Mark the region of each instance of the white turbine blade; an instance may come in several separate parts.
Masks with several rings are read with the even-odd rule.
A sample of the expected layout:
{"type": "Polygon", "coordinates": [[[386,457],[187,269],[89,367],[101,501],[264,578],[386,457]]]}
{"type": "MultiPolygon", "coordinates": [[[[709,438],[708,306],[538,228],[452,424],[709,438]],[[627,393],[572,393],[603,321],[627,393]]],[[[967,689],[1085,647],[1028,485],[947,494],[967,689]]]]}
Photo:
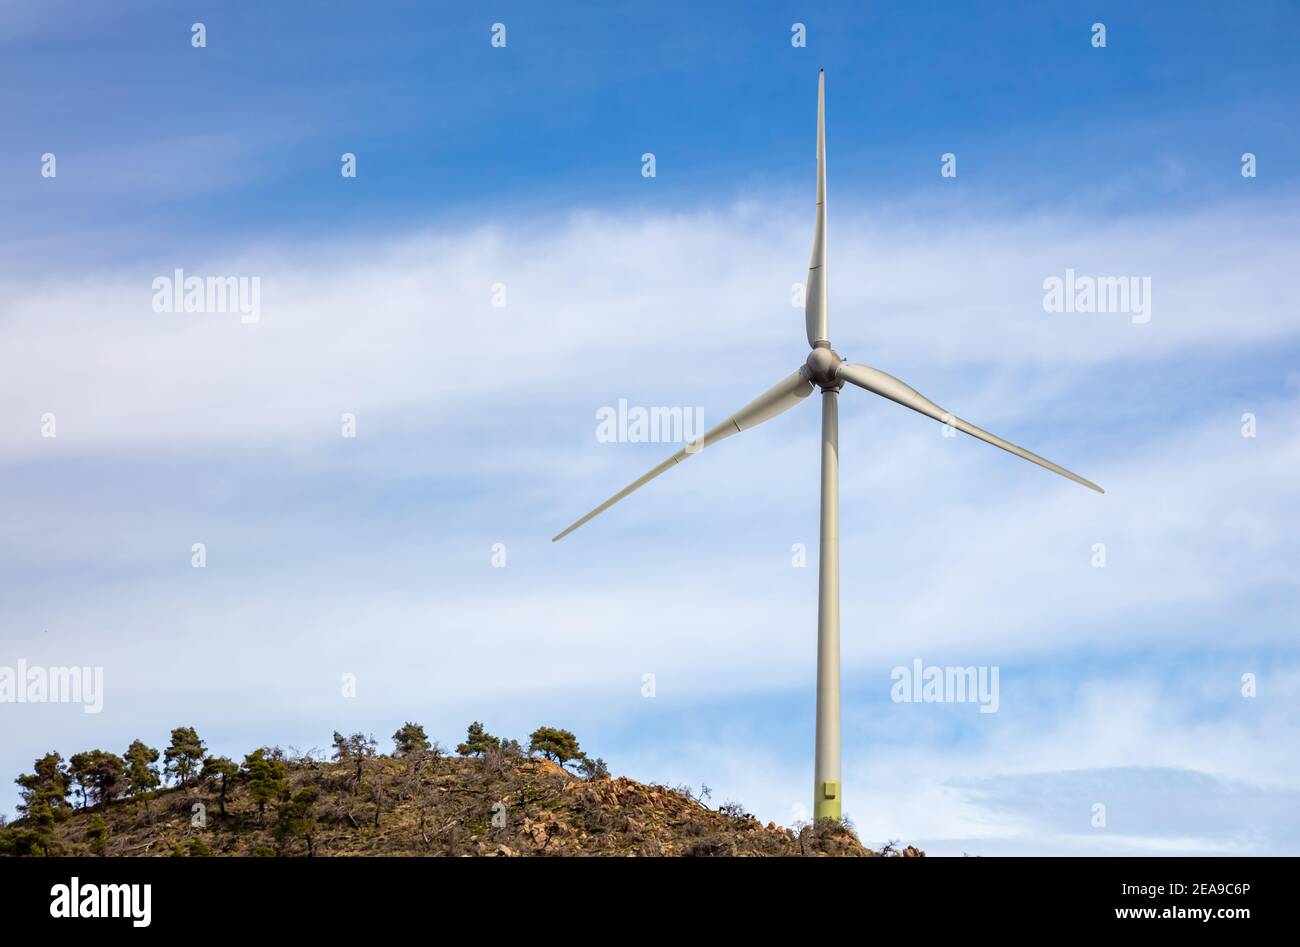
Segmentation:
{"type": "Polygon", "coordinates": [[[551,540],[557,541],[700,449],[706,448],[736,433],[753,427],[787,410],[807,397],[813,388],[805,369],[801,368],[721,423],[708,431],[697,443],[679,451],[568,527],[551,540]]]}
{"type": "Polygon", "coordinates": [[[877,369],[861,365],[840,364],[837,377],[944,423],[950,424],[957,429],[1063,476],[1100,493],[1105,493],[1102,488],[1064,468],[950,414],[897,378],[877,369]]]}
{"type": "Polygon", "coordinates": [[[824,71],[819,74],[817,129],[817,178],[816,219],[813,246],[806,289],[806,328],[809,345],[814,346],[819,341],[828,341],[828,320],[826,266],[826,190],[824,71]]]}

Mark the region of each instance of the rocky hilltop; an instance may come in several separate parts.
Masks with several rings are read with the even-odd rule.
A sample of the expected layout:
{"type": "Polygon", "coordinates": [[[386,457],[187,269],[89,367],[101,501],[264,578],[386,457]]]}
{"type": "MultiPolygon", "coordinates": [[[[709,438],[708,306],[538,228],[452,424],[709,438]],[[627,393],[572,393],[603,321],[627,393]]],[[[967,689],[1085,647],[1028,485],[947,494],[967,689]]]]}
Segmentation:
{"type": "Polygon", "coordinates": [[[871,851],[862,845],[848,826],[832,823],[785,828],[762,823],[733,804],[713,808],[686,788],[644,784],[600,772],[580,777],[552,761],[521,753],[492,750],[473,756],[454,756],[421,747],[403,754],[362,756],[327,761],[315,755],[289,755],[270,749],[239,772],[194,777],[186,784],[77,806],[72,802],[53,819],[46,818],[42,837],[37,835],[32,814],[4,828],[3,850],[10,854],[95,854],[109,856],[633,856],[920,856],[917,849],[871,851]]]}

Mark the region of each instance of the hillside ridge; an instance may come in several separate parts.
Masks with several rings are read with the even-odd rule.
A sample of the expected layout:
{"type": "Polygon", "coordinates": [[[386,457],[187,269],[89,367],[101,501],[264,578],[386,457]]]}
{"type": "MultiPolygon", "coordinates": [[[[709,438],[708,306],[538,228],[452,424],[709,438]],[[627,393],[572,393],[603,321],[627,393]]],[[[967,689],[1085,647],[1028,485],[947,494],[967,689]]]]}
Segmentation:
{"type": "MultiPolygon", "coordinates": [[[[242,766],[211,756],[179,778],[180,784],[127,794],[82,790],[80,807],[59,794],[71,773],[94,772],[98,759],[75,756],[65,772],[50,763],[57,753],[38,762],[37,775],[18,778],[26,788],[26,816],[0,829],[0,854],[109,856],[922,856],[916,848],[867,850],[846,823],[826,822],[789,828],[763,823],[732,802],[711,809],[707,789],[647,785],[625,777],[610,777],[603,761],[582,757],[582,773],[472,728],[459,756],[427,742],[419,729],[399,732],[394,738],[400,747],[391,756],[373,753],[374,739],[335,734],[335,758],[264,748],[248,754],[242,766]],[[61,787],[43,795],[38,777],[63,774],[61,787]],[[417,740],[397,740],[405,732],[418,735],[417,740]]],[[[570,736],[567,731],[544,729],[537,732],[570,736]]]]}

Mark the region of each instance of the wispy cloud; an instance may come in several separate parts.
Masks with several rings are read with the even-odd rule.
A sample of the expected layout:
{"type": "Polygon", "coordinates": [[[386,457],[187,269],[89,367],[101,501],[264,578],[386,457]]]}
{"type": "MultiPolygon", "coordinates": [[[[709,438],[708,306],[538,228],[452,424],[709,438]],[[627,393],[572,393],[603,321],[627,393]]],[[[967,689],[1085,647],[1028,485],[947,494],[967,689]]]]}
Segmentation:
{"type": "MultiPolygon", "coordinates": [[[[248,738],[306,745],[346,726],[382,728],[416,715],[444,737],[489,710],[517,729],[554,717],[583,726],[599,753],[649,779],[704,779],[779,822],[805,794],[810,719],[795,712],[776,746],[754,737],[810,685],[815,607],[816,417],[804,408],[693,460],[557,546],[547,537],[670,452],[664,445],[599,444],[596,409],[614,403],[702,405],[707,423],[735,409],[801,362],[802,315],[789,296],[805,274],[807,209],[751,203],[701,215],[578,215],[357,242],[266,243],[220,259],[151,257],[71,282],[56,271],[7,282],[0,326],[0,477],[15,502],[3,512],[4,647],[19,657],[105,666],[105,711],[93,725],[34,716],[0,755],[0,768],[15,773],[53,741],[120,743],[190,721],[235,753],[248,738]],[[235,313],[154,313],[150,280],[179,266],[194,274],[260,276],[263,320],[243,326],[235,313]],[[671,723],[687,714],[703,730],[737,728],[726,755],[671,723]],[[339,697],[341,674],[358,675],[358,699],[339,697]],[[207,544],[208,568],[190,568],[192,543],[207,544]],[[660,697],[641,698],[642,674],[657,674],[660,697]],[[339,437],[342,413],[356,414],[358,438],[339,437]],[[793,544],[810,549],[809,568],[791,567],[793,544]],[[58,438],[41,437],[43,414],[57,416],[58,438]],[[508,566],[491,568],[492,544],[505,544],[508,566]]],[[[929,839],[949,851],[983,839],[1018,850],[1106,848],[1044,801],[1123,768],[1116,799],[1148,800],[1160,778],[1185,791],[1294,793],[1299,776],[1268,749],[1278,730],[1244,725],[1238,703],[1201,709],[1221,722],[1207,732],[1194,704],[1135,703],[1106,679],[1139,659],[1150,680],[1183,675],[1195,652],[1228,649],[1217,685],[1232,690],[1241,672],[1294,659],[1296,459],[1300,459],[1294,306],[1281,290],[1298,251],[1289,207],[1099,222],[1077,217],[918,217],[899,204],[861,225],[846,211],[834,227],[832,334],[846,356],[896,373],[950,409],[1102,482],[1104,499],[857,391],[842,395],[845,665],[860,689],[846,692],[846,802],[867,836],[929,839]],[[975,731],[966,750],[942,725],[885,749],[861,713],[885,700],[888,668],[916,657],[1028,668],[1075,698],[1005,691],[991,733],[975,731]],[[1065,270],[1152,276],[1154,317],[1044,313],[1042,281],[1065,270]],[[1105,665],[1073,679],[1067,669],[1082,658],[1105,665]],[[1241,437],[1242,413],[1257,415],[1258,437],[1241,437]],[[1092,567],[1097,542],[1106,544],[1107,567],[1092,567]]],[[[1279,813],[1274,835],[1242,841],[1257,823],[1200,822],[1186,816],[1114,829],[1117,848],[1292,849],[1295,829],[1279,813]]]]}

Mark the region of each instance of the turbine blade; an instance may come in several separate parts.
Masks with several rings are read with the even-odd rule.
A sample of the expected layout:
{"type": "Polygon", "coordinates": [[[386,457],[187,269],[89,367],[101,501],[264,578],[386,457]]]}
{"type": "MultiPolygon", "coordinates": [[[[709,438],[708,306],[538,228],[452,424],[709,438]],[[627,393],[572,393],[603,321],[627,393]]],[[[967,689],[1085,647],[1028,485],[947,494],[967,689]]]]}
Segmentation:
{"type": "Polygon", "coordinates": [[[839,365],[837,377],[942,422],[950,424],[958,430],[1041,466],[1100,493],[1105,493],[1101,487],[1050,461],[981,429],[960,418],[953,416],[897,378],[877,369],[861,365],[846,364],[839,365]]]}
{"type": "Polygon", "coordinates": [[[812,252],[806,289],[806,327],[809,346],[813,347],[819,341],[828,341],[828,320],[826,266],[826,192],[825,135],[824,69],[819,75],[817,125],[817,165],[816,218],[812,252]]]}
{"type": "Polygon", "coordinates": [[[552,542],[559,540],[653,479],[699,450],[710,446],[736,433],[751,428],[784,412],[807,397],[814,388],[802,367],[721,423],[711,429],[698,441],[673,455],[552,538],[552,542]]]}

